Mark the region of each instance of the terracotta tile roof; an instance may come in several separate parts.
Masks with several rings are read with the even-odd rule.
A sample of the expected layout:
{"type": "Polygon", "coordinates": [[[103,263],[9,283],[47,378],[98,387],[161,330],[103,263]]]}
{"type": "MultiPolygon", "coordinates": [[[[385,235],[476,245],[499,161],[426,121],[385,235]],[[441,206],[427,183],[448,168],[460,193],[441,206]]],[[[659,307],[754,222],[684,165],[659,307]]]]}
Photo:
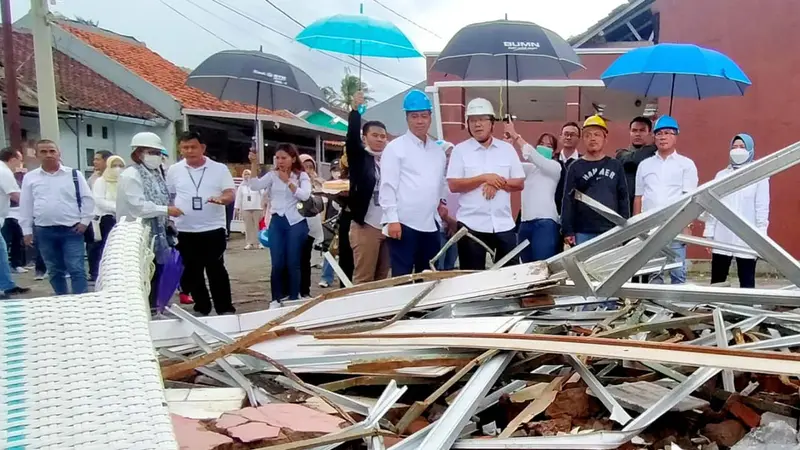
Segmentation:
{"type": "MultiPolygon", "coordinates": [[[[53,53],[56,87],[60,108],[69,108],[148,119],[158,117],[157,112],[113,83],[72,58],[54,48],[53,53]]],[[[31,34],[15,30],[13,34],[14,38],[14,55],[20,89],[34,95],[36,84],[33,39],[31,34]]],[[[3,55],[2,36],[0,34],[0,62],[3,55]]]]}
{"type": "MultiPolygon", "coordinates": [[[[109,32],[102,33],[75,26],[66,21],[60,20],[57,24],[62,28],[126,67],[139,76],[172,96],[181,103],[184,108],[216,111],[254,113],[254,106],[234,102],[222,101],[211,95],[200,90],[186,85],[188,73],[150,49],[142,43],[122,36],[115,37],[109,32]]],[[[277,115],[290,118],[297,118],[294,114],[287,111],[271,111],[261,107],[258,114],[271,115],[277,115]]]]}

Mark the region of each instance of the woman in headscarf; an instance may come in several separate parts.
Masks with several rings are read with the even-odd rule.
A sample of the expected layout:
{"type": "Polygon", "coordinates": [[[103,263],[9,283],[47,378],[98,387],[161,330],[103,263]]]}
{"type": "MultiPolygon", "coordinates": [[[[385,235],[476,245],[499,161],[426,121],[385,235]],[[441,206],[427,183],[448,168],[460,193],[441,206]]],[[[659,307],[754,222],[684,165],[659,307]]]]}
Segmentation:
{"type": "Polygon", "coordinates": [[[158,281],[164,264],[169,256],[169,249],[175,245],[173,233],[167,233],[168,217],[178,217],[184,213],[178,208],[170,205],[169,195],[161,162],[161,152],[164,148],[159,136],[149,132],[142,132],[133,137],[131,143],[132,152],[130,156],[133,164],[122,172],[119,178],[116,203],[116,214],[118,219],[124,217],[129,221],[140,217],[149,228],[154,243],[155,263],[155,271],[151,280],[150,301],[151,310],[155,311],[158,281]]]}
{"type": "Polygon", "coordinates": [[[251,169],[245,169],[242,173],[243,182],[238,187],[234,203],[234,209],[239,211],[242,220],[245,226],[245,236],[246,244],[243,250],[257,249],[259,246],[258,238],[259,228],[259,223],[262,217],[264,207],[263,192],[259,190],[251,190],[249,186],[249,181],[251,177],[251,169]]]}
{"type": "Polygon", "coordinates": [[[95,182],[92,188],[93,194],[95,201],[95,218],[92,222],[95,236],[100,238],[96,244],[98,247],[98,264],[109,233],[116,223],[116,203],[118,187],[118,179],[125,166],[125,160],[116,154],[107,158],[106,162],[106,167],[102,174],[95,182]]]}
{"type": "MultiPolygon", "coordinates": [[[[752,225],[762,234],[766,236],[769,223],[769,209],[770,199],[768,178],[757,183],[741,189],[723,198],[723,202],[740,217],[752,225]]],[[[721,283],[727,280],[732,259],[736,259],[740,288],[755,288],[755,273],[757,257],[750,253],[737,253],[716,249],[712,249],[712,268],[711,283],[721,283]]],[[[729,154],[729,166],[717,173],[715,179],[723,178],[735,171],[751,163],[754,159],[754,140],[749,134],[738,134],[732,139],[729,154]]],[[[724,225],[716,220],[713,216],[706,215],[706,220],[704,236],[717,242],[747,247],[746,243],[724,225]]]]}

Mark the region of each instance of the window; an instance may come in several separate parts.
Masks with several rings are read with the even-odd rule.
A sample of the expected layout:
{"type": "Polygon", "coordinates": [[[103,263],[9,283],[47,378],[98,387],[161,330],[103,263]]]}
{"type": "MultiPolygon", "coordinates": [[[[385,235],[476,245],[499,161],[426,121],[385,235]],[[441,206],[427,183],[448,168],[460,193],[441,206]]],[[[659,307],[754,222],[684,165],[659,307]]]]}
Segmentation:
{"type": "Polygon", "coordinates": [[[104,126],[101,129],[102,139],[108,139],[108,127],[104,126]]]}
{"type": "Polygon", "coordinates": [[[86,127],[86,136],[88,137],[92,137],[93,135],[93,128],[91,124],[87,124],[86,127]]]}
{"type": "Polygon", "coordinates": [[[95,153],[95,150],[90,148],[86,148],[85,150],[86,160],[86,166],[88,167],[93,166],[93,161],[95,153]]]}

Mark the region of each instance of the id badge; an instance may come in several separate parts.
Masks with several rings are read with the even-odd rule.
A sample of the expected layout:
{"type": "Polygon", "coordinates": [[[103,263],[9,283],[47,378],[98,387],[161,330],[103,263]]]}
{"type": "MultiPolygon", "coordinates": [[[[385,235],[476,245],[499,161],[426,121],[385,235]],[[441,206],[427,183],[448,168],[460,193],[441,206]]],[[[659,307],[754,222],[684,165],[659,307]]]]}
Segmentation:
{"type": "Polygon", "coordinates": [[[192,197],[192,209],[196,211],[201,211],[203,208],[203,204],[202,197],[196,196],[197,197],[192,197]]]}
{"type": "Polygon", "coordinates": [[[251,197],[249,194],[247,197],[247,201],[249,202],[251,201],[251,197]]]}

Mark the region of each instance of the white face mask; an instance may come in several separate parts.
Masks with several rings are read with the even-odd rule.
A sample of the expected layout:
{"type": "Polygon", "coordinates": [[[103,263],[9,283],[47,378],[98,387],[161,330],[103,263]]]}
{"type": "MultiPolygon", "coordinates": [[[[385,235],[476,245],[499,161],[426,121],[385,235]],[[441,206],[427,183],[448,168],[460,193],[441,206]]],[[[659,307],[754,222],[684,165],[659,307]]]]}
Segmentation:
{"type": "Polygon", "coordinates": [[[118,177],[122,171],[122,168],[118,167],[112,167],[106,170],[108,170],[110,174],[110,175],[118,177]]]}
{"type": "Polygon", "coordinates": [[[146,154],[143,159],[143,164],[149,169],[154,170],[158,168],[161,164],[161,155],[154,155],[146,154]]]}
{"type": "Polygon", "coordinates": [[[749,153],[747,149],[743,148],[732,148],[730,151],[730,159],[732,163],[737,164],[743,164],[747,161],[749,157],[749,153]]]}

